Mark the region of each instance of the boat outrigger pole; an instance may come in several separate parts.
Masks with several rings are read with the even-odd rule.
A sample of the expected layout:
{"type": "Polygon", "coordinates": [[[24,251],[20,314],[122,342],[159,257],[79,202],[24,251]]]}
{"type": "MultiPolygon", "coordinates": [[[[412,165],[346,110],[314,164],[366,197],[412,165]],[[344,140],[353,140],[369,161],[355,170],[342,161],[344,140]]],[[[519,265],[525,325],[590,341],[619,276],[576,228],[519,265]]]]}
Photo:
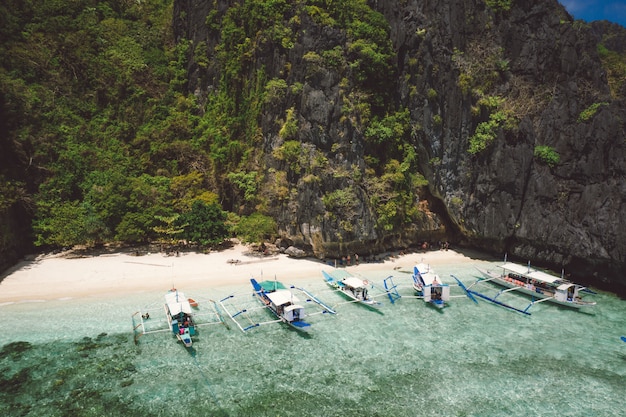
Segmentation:
{"type": "Polygon", "coordinates": [[[526,315],[530,315],[532,314],[527,311],[530,306],[532,306],[532,303],[525,309],[524,310],[514,307],[510,305],[497,300],[494,298],[489,297],[481,293],[476,292],[470,290],[471,293],[490,302],[515,311],[526,315]]]}
{"type": "Polygon", "coordinates": [[[471,291],[464,285],[462,281],[455,276],[453,275],[451,275],[457,282],[459,286],[463,289],[465,293],[474,303],[478,304],[478,302],[474,296],[473,297],[472,291],[471,291]]]}
{"type": "Polygon", "coordinates": [[[479,279],[467,287],[456,277],[453,275],[451,275],[459,284],[464,290],[469,298],[471,298],[476,304],[477,302],[474,296],[477,296],[485,300],[495,304],[520,313],[527,315],[532,315],[527,310],[536,302],[532,302],[523,310],[502,302],[496,299],[500,294],[513,290],[515,288],[510,288],[499,292],[493,298],[486,295],[470,289],[475,285],[480,282],[486,282],[490,281],[496,278],[479,279]]]}
{"type": "Polygon", "coordinates": [[[401,297],[399,293],[398,294],[397,286],[394,282],[393,280],[393,276],[388,276],[383,282],[385,289],[386,292],[392,304],[394,304],[396,300],[400,299],[401,297]]]}
{"type": "Polygon", "coordinates": [[[319,299],[308,291],[306,289],[293,286],[291,288],[297,289],[297,290],[301,291],[310,298],[310,300],[314,302],[324,309],[322,312],[324,313],[337,314],[337,312],[319,299]]]}

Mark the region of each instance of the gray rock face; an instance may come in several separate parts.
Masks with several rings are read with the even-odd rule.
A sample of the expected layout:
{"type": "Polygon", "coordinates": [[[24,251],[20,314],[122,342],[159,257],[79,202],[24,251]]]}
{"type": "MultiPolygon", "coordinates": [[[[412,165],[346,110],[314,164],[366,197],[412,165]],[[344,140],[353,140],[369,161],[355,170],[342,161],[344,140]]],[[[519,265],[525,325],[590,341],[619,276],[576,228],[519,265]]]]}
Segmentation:
{"type": "MultiPolygon", "coordinates": [[[[454,0],[431,2],[411,0],[403,2],[368,2],[389,21],[389,34],[396,56],[395,73],[389,75],[389,87],[399,106],[410,110],[410,124],[416,128],[409,142],[417,151],[420,169],[429,185],[416,196],[422,212],[421,220],[386,231],[377,226],[375,208],[368,198],[368,190],[350,174],[364,170],[364,134],[358,121],[346,117],[342,75],[334,68],[313,63],[309,52],[321,53],[346,44],[345,32],[335,27],[321,26],[305,16],[301,21],[299,34],[293,47],[286,50],[268,44],[254,59],[257,66],[264,65],[269,77],[286,78],[288,84],[302,83],[301,91],[287,95],[283,101],[266,108],[259,121],[264,135],[263,160],[266,169],[285,167],[271,155],[282,143],[275,120],[283,118],[287,109],[296,108],[298,116],[297,140],[303,143],[303,153],[312,161],[321,154],[328,160],[324,171],[316,171],[316,181],[306,181],[302,175],[286,178],[290,192],[288,199],[274,202],[269,211],[277,221],[283,237],[321,257],[356,252],[364,254],[444,238],[475,247],[532,260],[587,280],[599,279],[626,286],[626,103],[610,94],[605,71],[596,51],[598,31],[572,19],[555,0],[512,2],[511,10],[492,10],[482,2],[454,0]],[[484,150],[474,155],[468,152],[470,141],[480,123],[488,122],[496,111],[507,115],[507,122],[493,129],[494,137],[484,150]],[[330,213],[321,196],[331,190],[351,191],[355,204],[348,210],[330,213]],[[547,146],[561,157],[553,167],[535,153],[538,146],[547,146]],[[581,119],[581,113],[593,104],[600,104],[594,116],[581,119]],[[498,106],[484,105],[485,99],[498,97],[498,106]],[[291,70],[284,75],[286,62],[291,70]]],[[[231,2],[190,2],[176,1],[175,29],[179,37],[215,46],[218,34],[206,28],[205,18],[214,3],[221,14],[231,2]]],[[[220,68],[201,69],[190,59],[190,90],[204,98],[217,88],[220,68]]],[[[266,181],[277,180],[268,174],[266,181]]]]}
{"type": "Polygon", "coordinates": [[[293,246],[289,246],[285,251],[285,254],[289,255],[291,257],[298,258],[302,258],[306,257],[306,253],[304,250],[297,248],[293,246]]]}

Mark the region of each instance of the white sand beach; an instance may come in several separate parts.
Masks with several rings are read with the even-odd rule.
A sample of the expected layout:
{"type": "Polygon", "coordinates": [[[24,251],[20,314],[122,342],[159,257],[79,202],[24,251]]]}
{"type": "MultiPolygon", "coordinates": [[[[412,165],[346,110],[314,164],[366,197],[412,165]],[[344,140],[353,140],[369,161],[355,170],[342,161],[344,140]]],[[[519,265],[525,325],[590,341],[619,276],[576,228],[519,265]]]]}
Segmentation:
{"type": "MultiPolygon", "coordinates": [[[[51,300],[69,298],[112,296],[173,288],[209,288],[227,285],[247,284],[249,277],[272,277],[289,282],[321,276],[321,270],[333,268],[322,261],[310,258],[299,259],[283,254],[272,256],[252,256],[246,246],[238,244],[230,248],[205,254],[190,252],[181,252],[177,255],[167,256],[163,253],[150,253],[138,256],[126,253],[114,253],[76,258],[66,254],[42,255],[31,261],[24,261],[4,273],[0,285],[0,304],[51,300]]],[[[475,260],[454,250],[443,251],[435,250],[387,257],[384,262],[362,263],[346,267],[353,273],[368,271],[399,269],[410,270],[414,264],[425,260],[431,265],[470,262],[475,260]]]]}

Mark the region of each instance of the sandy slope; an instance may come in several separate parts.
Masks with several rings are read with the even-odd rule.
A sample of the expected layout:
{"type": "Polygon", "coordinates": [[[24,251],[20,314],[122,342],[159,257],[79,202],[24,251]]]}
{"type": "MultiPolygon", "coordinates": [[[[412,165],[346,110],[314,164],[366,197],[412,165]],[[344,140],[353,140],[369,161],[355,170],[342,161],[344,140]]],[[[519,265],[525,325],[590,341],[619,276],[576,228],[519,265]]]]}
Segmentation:
{"type": "MultiPolygon", "coordinates": [[[[249,249],[241,244],[221,251],[205,254],[184,252],[178,255],[168,256],[161,253],[151,253],[139,256],[123,253],[77,258],[72,259],[62,255],[52,255],[42,256],[32,261],[24,261],[4,274],[0,283],[0,303],[46,300],[92,296],[105,296],[168,289],[174,286],[178,288],[209,288],[219,286],[247,283],[250,277],[275,277],[280,280],[290,281],[321,276],[321,269],[333,269],[322,261],[311,259],[295,259],[283,254],[263,257],[250,255],[249,249]]],[[[361,263],[347,268],[354,273],[397,268],[410,269],[416,263],[426,258],[430,264],[464,262],[471,262],[472,258],[450,250],[392,256],[380,263],[361,263]]]]}

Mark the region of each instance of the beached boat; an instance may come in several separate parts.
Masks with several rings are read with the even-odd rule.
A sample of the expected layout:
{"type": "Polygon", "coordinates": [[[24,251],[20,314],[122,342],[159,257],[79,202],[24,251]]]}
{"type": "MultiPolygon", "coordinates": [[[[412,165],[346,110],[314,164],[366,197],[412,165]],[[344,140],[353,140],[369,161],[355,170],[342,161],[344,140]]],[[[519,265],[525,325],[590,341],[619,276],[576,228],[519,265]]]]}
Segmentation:
{"type": "Polygon", "coordinates": [[[430,266],[421,262],[420,264],[414,266],[414,270],[412,275],[413,283],[413,287],[419,297],[423,298],[424,301],[429,303],[438,308],[443,308],[450,299],[450,285],[442,282],[440,278],[430,266]]]}
{"type": "Polygon", "coordinates": [[[304,320],[306,314],[303,306],[298,304],[299,300],[294,294],[281,283],[277,281],[263,281],[259,283],[253,278],[249,279],[254,289],[254,295],[277,317],[278,321],[282,321],[297,330],[307,332],[312,325],[304,320]]]}
{"type": "Polygon", "coordinates": [[[228,326],[216,301],[209,299],[203,299],[201,303],[196,301],[198,306],[194,307],[191,298],[186,298],[182,292],[172,289],[165,296],[165,306],[166,320],[162,319],[159,314],[163,308],[163,304],[159,302],[137,309],[131,316],[134,340],[137,344],[141,336],[163,332],[173,333],[187,347],[192,347],[192,336],[196,335],[200,327],[216,324],[228,326]],[[193,316],[191,313],[193,306],[193,316]]]}
{"type": "Polygon", "coordinates": [[[325,281],[330,287],[341,292],[353,302],[376,308],[380,307],[382,304],[369,296],[368,291],[369,283],[368,281],[351,275],[345,270],[336,270],[330,273],[325,271],[322,271],[325,281]]]}
{"type": "Polygon", "coordinates": [[[172,288],[165,296],[165,311],[170,329],[175,336],[187,347],[192,347],[192,338],[196,333],[196,327],[193,320],[191,306],[189,301],[182,292],[172,288]]]}
{"type": "Polygon", "coordinates": [[[452,284],[444,283],[431,267],[427,264],[423,263],[419,263],[413,267],[412,280],[412,288],[416,294],[412,296],[401,296],[398,290],[403,287],[395,284],[393,276],[387,277],[383,282],[387,294],[392,304],[403,297],[410,298],[417,298],[421,299],[437,308],[441,309],[447,305],[451,298],[463,298],[466,296],[476,303],[477,301],[472,294],[462,282],[457,278],[452,276],[457,282],[459,287],[463,290],[464,295],[451,295],[451,288],[458,285],[452,284]]]}
{"type": "MultiPolygon", "coordinates": [[[[505,262],[500,268],[500,272],[477,268],[484,278],[471,285],[481,282],[493,282],[507,289],[502,290],[494,297],[489,297],[468,288],[471,293],[489,301],[495,301],[498,296],[509,291],[517,291],[533,297],[533,301],[524,309],[520,311],[528,314],[528,309],[535,304],[547,301],[576,309],[595,306],[597,303],[583,300],[580,293],[586,290],[586,287],[576,284],[565,279],[530,267],[530,263],[526,266],[509,262],[505,262]]],[[[507,304],[503,306],[511,308],[507,304]]],[[[502,304],[498,300],[497,304],[502,304]]]]}
{"type": "MultiPolygon", "coordinates": [[[[219,300],[219,304],[241,331],[245,332],[263,325],[278,323],[285,323],[300,331],[305,332],[311,328],[311,324],[303,319],[320,314],[336,314],[335,310],[304,288],[293,286],[288,287],[276,280],[258,282],[254,279],[250,279],[254,289],[254,298],[260,300],[262,305],[258,307],[250,307],[247,302],[242,302],[236,294],[231,294],[219,300]],[[254,311],[269,309],[277,319],[269,321],[259,321],[254,316],[254,311]],[[303,297],[302,304],[309,303],[314,309],[316,305],[319,311],[305,313],[305,309],[300,304],[300,299],[295,295],[296,291],[303,297]]],[[[249,299],[249,293],[245,292],[246,299],[249,299]]]]}

